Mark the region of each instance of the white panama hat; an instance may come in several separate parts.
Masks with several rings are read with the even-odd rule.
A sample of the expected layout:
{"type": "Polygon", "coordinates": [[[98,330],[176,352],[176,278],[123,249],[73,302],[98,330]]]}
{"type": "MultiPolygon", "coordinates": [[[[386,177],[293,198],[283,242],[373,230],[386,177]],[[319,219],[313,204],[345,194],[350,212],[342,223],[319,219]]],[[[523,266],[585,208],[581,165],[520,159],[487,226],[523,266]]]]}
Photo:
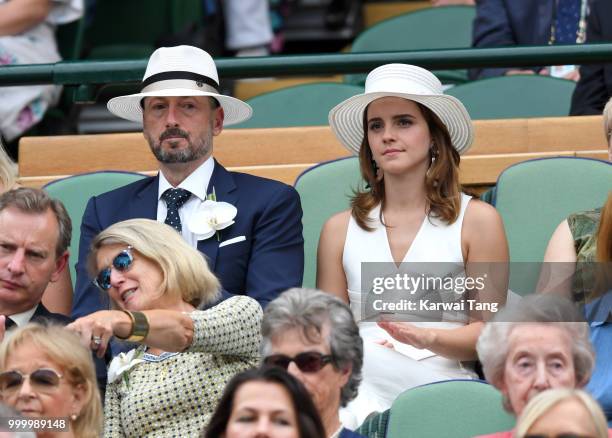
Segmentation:
{"type": "Polygon", "coordinates": [[[183,45],[174,47],[160,48],[154,51],[149,59],[142,83],[141,93],[116,97],[110,100],[107,105],[110,112],[121,118],[137,122],[142,122],[142,113],[141,100],[146,97],[155,96],[210,96],[215,98],[220,104],[224,111],[224,126],[239,123],[250,118],[252,114],[252,108],[241,100],[228,96],[220,94],[218,90],[219,84],[216,66],[211,56],[203,50],[192,46],[183,45]]]}
{"type": "Polygon", "coordinates": [[[371,71],[367,76],[364,93],[352,97],[335,106],[329,113],[329,123],[334,133],[344,146],[355,154],[359,153],[364,134],[363,125],[363,113],[369,103],[377,99],[390,96],[400,97],[417,102],[425,106],[435,113],[447,128],[454,148],[461,154],[465,153],[471,145],[474,136],[471,118],[462,103],[455,97],[443,94],[441,82],[432,73],[418,66],[403,64],[386,64],[371,71]]]}

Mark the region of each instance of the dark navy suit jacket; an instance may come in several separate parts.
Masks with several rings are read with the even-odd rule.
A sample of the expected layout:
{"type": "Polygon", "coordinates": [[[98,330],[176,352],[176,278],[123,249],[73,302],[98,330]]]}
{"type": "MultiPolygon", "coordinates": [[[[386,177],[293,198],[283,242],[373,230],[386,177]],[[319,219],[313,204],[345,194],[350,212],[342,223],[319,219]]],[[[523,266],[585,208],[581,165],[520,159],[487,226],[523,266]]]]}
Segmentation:
{"type": "MultiPolygon", "coordinates": [[[[580,78],[574,91],[570,112],[571,115],[596,115],[601,114],[606,103],[612,95],[612,62],[603,64],[585,64],[580,67],[580,78]]],[[[612,2],[608,0],[594,0],[591,5],[590,13],[587,22],[587,43],[593,43],[612,42],[612,2]]]]}
{"type": "MultiPolygon", "coordinates": [[[[473,27],[473,41],[472,46],[480,48],[489,47],[509,47],[527,45],[545,45],[549,43],[554,4],[556,0],[477,0],[476,9],[476,16],[473,27]]],[[[509,68],[486,68],[469,70],[470,79],[477,79],[504,75],[509,68]]],[[[542,67],[528,67],[538,72],[542,67]]]]}
{"type": "MultiPolygon", "coordinates": [[[[214,187],[217,200],[230,203],[237,208],[235,223],[220,232],[219,241],[215,236],[198,242],[198,249],[207,256],[209,265],[221,282],[225,299],[234,294],[247,295],[257,300],[263,307],[287,288],[300,286],[302,282],[304,261],[302,226],[302,211],[299,196],[294,188],[280,182],[240,173],[230,172],[216,162],[208,188],[208,193],[212,193],[214,187]],[[244,235],[246,240],[218,248],[221,242],[244,235]]],[[[135,218],[156,219],[158,198],[158,176],[141,180],[90,199],[85,210],[81,226],[79,257],[76,267],[77,279],[72,313],[75,318],[109,307],[104,297],[93,285],[86,269],[86,261],[92,239],[102,230],[119,221],[135,218]]]]}
{"type": "Polygon", "coordinates": [[[364,438],[366,437],[362,435],[348,429],[344,428],[343,428],[339,436],[339,438],[364,438]]]}
{"type": "Polygon", "coordinates": [[[41,302],[37,307],[35,311],[30,320],[31,322],[46,323],[50,322],[62,325],[66,325],[71,323],[72,319],[62,314],[54,313],[50,312],[41,302]]]}

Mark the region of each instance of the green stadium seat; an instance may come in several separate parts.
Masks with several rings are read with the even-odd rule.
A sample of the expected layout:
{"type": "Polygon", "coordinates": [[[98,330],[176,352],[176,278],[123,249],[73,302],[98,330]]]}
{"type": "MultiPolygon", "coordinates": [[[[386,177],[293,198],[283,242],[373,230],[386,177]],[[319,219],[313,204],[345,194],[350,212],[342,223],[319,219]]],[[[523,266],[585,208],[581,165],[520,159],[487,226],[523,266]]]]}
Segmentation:
{"type": "Polygon", "coordinates": [[[540,266],[548,242],[554,230],[570,213],[593,209],[603,205],[609,192],[612,188],[612,164],[606,161],[586,158],[566,157],[556,157],[525,161],[509,167],[500,174],[497,183],[495,206],[503,218],[510,251],[510,259],[512,263],[510,277],[510,288],[513,292],[523,295],[534,292],[540,266]]]}
{"type": "Polygon", "coordinates": [[[502,406],[502,396],[494,387],[485,382],[476,380],[449,380],[426,385],[407,390],[396,399],[391,407],[386,438],[438,438],[442,437],[465,438],[471,438],[475,436],[512,429],[515,423],[515,418],[505,411],[502,406]]]}
{"type": "MultiPolygon", "coordinates": [[[[357,36],[351,47],[351,52],[409,51],[460,48],[470,48],[472,43],[472,24],[475,17],[475,6],[445,6],[443,7],[427,8],[403,14],[380,22],[367,29],[357,36]]],[[[466,70],[443,70],[434,72],[443,83],[462,83],[468,80],[466,70]]],[[[365,82],[365,75],[347,75],[344,82],[360,85],[365,82]]]]}
{"type": "Polygon", "coordinates": [[[81,58],[85,26],[85,18],[81,17],[80,19],[75,21],[58,26],[56,30],[56,37],[59,51],[64,61],[65,60],[77,60],[81,58]]]}
{"type": "Polygon", "coordinates": [[[231,128],[263,128],[309,126],[323,126],[328,125],[328,113],[335,105],[348,98],[364,92],[363,87],[333,82],[319,82],[294,86],[280,89],[257,96],[246,101],[253,107],[253,117],[249,120],[231,128]]]}
{"type": "Polygon", "coordinates": [[[135,181],[145,177],[138,173],[118,171],[102,171],[75,175],[48,183],[44,187],[51,197],[58,199],[63,203],[66,208],[71,219],[73,228],[70,249],[71,258],[70,265],[70,273],[73,284],[75,284],[76,276],[74,265],[79,252],[80,230],[81,221],[85,208],[90,197],[98,195],[135,181]]]}
{"type": "Polygon", "coordinates": [[[363,189],[363,181],[360,174],[358,161],[357,157],[348,157],[322,163],[306,170],[298,177],[294,185],[301,198],[303,213],[302,223],[304,240],[305,264],[303,286],[308,287],[315,287],[316,281],[316,255],[320,232],[325,221],[334,214],[349,208],[350,197],[355,189],[363,189]]]}
{"type": "Polygon", "coordinates": [[[85,32],[85,40],[89,51],[87,59],[136,59],[149,57],[156,47],[159,40],[183,30],[191,23],[201,24],[203,19],[201,0],[98,0],[95,5],[94,14],[85,32]]]}
{"type": "Polygon", "coordinates": [[[575,86],[575,82],[568,80],[536,75],[511,75],[484,79],[458,85],[448,89],[445,93],[458,98],[466,107],[472,119],[491,119],[568,116],[570,107],[571,99],[575,86]]]}

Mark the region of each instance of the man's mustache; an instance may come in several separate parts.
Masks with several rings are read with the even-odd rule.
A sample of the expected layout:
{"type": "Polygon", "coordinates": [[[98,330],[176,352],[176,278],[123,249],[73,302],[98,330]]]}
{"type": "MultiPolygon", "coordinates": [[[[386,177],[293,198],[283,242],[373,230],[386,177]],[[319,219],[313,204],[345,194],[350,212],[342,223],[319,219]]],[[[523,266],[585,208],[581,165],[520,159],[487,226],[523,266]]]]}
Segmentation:
{"type": "Polygon", "coordinates": [[[168,138],[173,137],[182,137],[186,139],[188,139],[189,135],[187,132],[179,128],[170,128],[166,130],[160,135],[160,141],[163,141],[168,138]]]}

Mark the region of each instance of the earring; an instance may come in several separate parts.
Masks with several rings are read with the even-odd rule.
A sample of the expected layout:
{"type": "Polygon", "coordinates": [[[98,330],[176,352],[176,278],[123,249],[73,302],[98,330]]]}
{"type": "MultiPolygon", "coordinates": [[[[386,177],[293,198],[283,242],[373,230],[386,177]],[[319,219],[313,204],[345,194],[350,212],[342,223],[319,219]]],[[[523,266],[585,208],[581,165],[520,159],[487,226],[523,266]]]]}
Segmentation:
{"type": "MultiPolygon", "coordinates": [[[[433,166],[434,165],[439,153],[437,148],[436,148],[434,143],[432,142],[430,145],[430,165],[427,170],[426,174],[429,179],[430,175],[430,171],[433,166]]],[[[437,187],[438,183],[435,179],[433,182],[433,187],[437,187]]]]}
{"type": "Polygon", "coordinates": [[[437,148],[435,147],[435,143],[432,142],[430,145],[430,156],[431,158],[430,167],[434,165],[439,153],[437,148]]]}
{"type": "Polygon", "coordinates": [[[70,417],[72,421],[76,421],[78,417],[77,413],[74,413],[70,415],[70,417]]]}

